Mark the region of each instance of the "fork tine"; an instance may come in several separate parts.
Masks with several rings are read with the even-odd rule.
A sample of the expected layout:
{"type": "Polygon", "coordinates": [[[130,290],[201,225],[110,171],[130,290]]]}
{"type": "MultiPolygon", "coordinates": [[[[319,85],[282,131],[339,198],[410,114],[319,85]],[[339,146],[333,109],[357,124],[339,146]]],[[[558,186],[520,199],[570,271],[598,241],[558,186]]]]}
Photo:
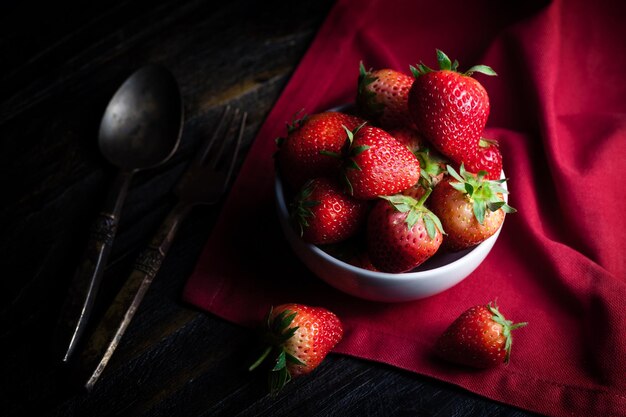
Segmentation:
{"type": "Polygon", "coordinates": [[[209,152],[220,135],[224,125],[231,110],[230,105],[227,105],[224,110],[216,128],[214,129],[213,134],[209,140],[205,142],[189,167],[196,167],[202,164],[209,152]]]}
{"type": "Polygon", "coordinates": [[[237,161],[239,151],[241,147],[242,139],[248,115],[245,111],[242,116],[240,124],[234,151],[230,161],[225,181],[226,187],[228,187],[230,182],[231,176],[237,161]]]}
{"type": "Polygon", "coordinates": [[[248,114],[236,108],[234,111],[229,111],[223,119],[210,140],[213,144],[208,146],[200,153],[207,161],[199,161],[198,156],[182,176],[176,186],[175,191],[180,200],[192,205],[201,204],[214,204],[226,190],[237,160],[238,154],[242,144],[242,139],[248,114]],[[215,142],[219,141],[219,145],[215,142]]]}
{"type": "Polygon", "coordinates": [[[230,139],[236,126],[240,111],[238,108],[236,108],[228,126],[222,133],[221,142],[218,150],[211,153],[210,160],[205,164],[210,168],[214,169],[218,166],[216,165],[221,161],[221,157],[227,145],[231,143],[230,139]]]}

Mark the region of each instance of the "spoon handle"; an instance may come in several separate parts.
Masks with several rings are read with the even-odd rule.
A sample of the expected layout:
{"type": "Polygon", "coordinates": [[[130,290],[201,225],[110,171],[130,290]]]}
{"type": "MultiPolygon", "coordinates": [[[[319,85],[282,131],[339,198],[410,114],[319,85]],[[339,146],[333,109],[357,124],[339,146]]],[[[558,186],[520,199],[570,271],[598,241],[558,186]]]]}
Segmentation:
{"type": "Polygon", "coordinates": [[[82,337],[93,309],[94,303],[117,230],[121,208],[128,192],[133,173],[132,171],[122,171],[117,176],[110,190],[103,208],[92,227],[88,243],[81,263],[76,271],[63,307],[60,323],[58,338],[64,347],[63,362],[69,362],[82,337]]]}
{"type": "Polygon", "coordinates": [[[129,325],[168,252],[181,223],[192,208],[190,204],[179,203],[168,215],[151,241],[147,249],[141,253],[135,262],[133,270],[98,326],[85,351],[81,368],[94,369],[89,367],[94,365],[95,361],[100,360],[85,386],[89,392],[98,380],[112,356],[129,325]]]}

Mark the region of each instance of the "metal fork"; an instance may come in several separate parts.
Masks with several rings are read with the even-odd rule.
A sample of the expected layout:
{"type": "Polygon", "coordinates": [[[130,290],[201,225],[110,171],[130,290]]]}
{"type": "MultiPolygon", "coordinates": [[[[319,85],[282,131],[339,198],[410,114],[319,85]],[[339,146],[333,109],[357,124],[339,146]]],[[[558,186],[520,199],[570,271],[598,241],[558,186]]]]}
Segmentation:
{"type": "Polygon", "coordinates": [[[106,341],[102,335],[114,334],[98,364],[85,385],[88,391],[92,390],[113,354],[159,269],[183,220],[195,205],[209,205],[217,203],[228,187],[240,148],[247,117],[247,112],[241,113],[239,109],[233,110],[227,106],[212,136],[205,142],[185,173],[181,177],[175,189],[179,201],[168,215],[151,241],[147,249],[139,256],[129,277],[109,308],[90,341],[83,356],[89,360],[96,358],[103,352],[106,341]]]}

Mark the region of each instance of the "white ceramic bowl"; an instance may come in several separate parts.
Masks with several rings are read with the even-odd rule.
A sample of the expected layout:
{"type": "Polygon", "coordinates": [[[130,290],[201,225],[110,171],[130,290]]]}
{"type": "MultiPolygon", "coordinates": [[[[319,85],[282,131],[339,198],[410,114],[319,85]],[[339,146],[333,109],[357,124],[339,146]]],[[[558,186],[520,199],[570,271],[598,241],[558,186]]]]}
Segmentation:
{"type": "MultiPolygon", "coordinates": [[[[439,293],[452,287],[472,273],[485,258],[492,248],[500,234],[501,228],[492,236],[475,247],[454,253],[439,253],[411,272],[396,274],[371,271],[351,265],[330,255],[318,247],[303,241],[290,224],[287,202],[284,195],[282,182],[277,174],[275,181],[275,195],[276,207],[282,230],[292,249],[302,262],[317,276],[332,286],[346,293],[365,299],[386,302],[400,302],[420,299],[439,293]]],[[[506,182],[502,185],[506,189],[506,182]]]]}

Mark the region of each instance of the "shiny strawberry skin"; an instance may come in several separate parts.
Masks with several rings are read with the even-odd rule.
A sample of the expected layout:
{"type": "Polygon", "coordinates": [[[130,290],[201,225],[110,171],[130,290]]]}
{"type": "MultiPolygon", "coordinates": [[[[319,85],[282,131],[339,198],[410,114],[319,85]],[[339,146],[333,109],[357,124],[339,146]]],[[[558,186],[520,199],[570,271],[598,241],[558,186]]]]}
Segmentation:
{"type": "Polygon", "coordinates": [[[352,148],[367,147],[365,150],[351,157],[352,161],[357,165],[357,169],[349,165],[344,166],[345,176],[351,187],[353,197],[360,199],[373,199],[377,197],[395,194],[413,186],[420,178],[420,166],[418,160],[411,151],[382,129],[370,126],[363,126],[354,136],[352,148]]]}
{"type": "Polygon", "coordinates": [[[469,172],[476,173],[482,170],[488,173],[485,178],[493,180],[499,179],[501,176],[503,165],[502,156],[497,144],[493,143],[486,143],[485,146],[478,146],[475,153],[472,156],[468,157],[464,160],[465,167],[469,172]]]}
{"type": "Polygon", "coordinates": [[[440,70],[426,73],[416,78],[409,93],[409,111],[417,129],[443,154],[457,163],[463,162],[465,157],[474,153],[481,137],[489,115],[490,109],[488,94],[484,88],[476,79],[451,70],[440,70]]]}
{"type": "Polygon", "coordinates": [[[408,94],[415,78],[401,72],[391,69],[381,69],[363,73],[364,69],[363,67],[359,79],[359,85],[356,102],[360,112],[367,119],[376,121],[380,125],[385,128],[404,126],[412,126],[413,123],[409,114],[408,107],[408,94]]]}
{"type": "Polygon", "coordinates": [[[367,244],[369,256],[373,265],[378,269],[385,272],[398,273],[410,271],[424,262],[435,254],[442,242],[442,233],[437,229],[435,237],[431,238],[428,234],[423,220],[419,220],[410,229],[406,223],[407,213],[398,211],[386,200],[380,200],[372,210],[368,218],[367,229],[367,244]]]}
{"type": "Polygon", "coordinates": [[[386,130],[387,132],[397,140],[397,141],[406,146],[414,153],[418,152],[420,149],[426,145],[426,142],[423,138],[415,129],[407,127],[397,127],[386,130]]]}
{"type": "Polygon", "coordinates": [[[508,362],[512,345],[511,331],[527,324],[523,323],[514,324],[506,319],[497,311],[497,307],[490,304],[484,305],[478,305],[470,308],[461,314],[446,330],[438,339],[435,346],[436,353],[442,358],[450,362],[477,368],[490,368],[508,362]]]}
{"type": "Polygon", "coordinates": [[[343,337],[343,325],[337,316],[327,309],[320,307],[315,307],[294,303],[290,303],[277,306],[273,309],[270,320],[274,319],[284,311],[296,313],[295,317],[291,323],[290,328],[298,328],[293,336],[282,345],[284,351],[301,361],[303,365],[287,362],[287,369],[291,376],[295,377],[307,374],[316,369],[326,356],[343,337]]]}
{"type": "Polygon", "coordinates": [[[454,180],[450,178],[444,178],[434,189],[430,197],[429,204],[430,209],[435,213],[440,220],[446,233],[444,245],[449,250],[460,250],[477,245],[494,234],[503,223],[505,214],[502,209],[486,212],[483,224],[479,223],[474,214],[472,203],[467,195],[453,188],[449,183],[454,180]]]}
{"type": "Polygon", "coordinates": [[[300,197],[293,206],[294,214],[299,215],[298,220],[302,228],[302,239],[313,244],[326,244],[339,242],[347,239],[356,233],[364,222],[367,216],[369,205],[366,201],[354,199],[343,192],[341,187],[335,180],[327,178],[317,178],[308,182],[303,186],[306,190],[299,193],[300,197]]]}
{"type": "Polygon", "coordinates": [[[319,152],[324,151],[339,153],[346,140],[346,133],[343,125],[352,131],[365,121],[355,116],[339,112],[325,112],[309,116],[300,121],[296,121],[290,128],[286,138],[279,140],[279,149],[276,157],[281,175],[293,189],[298,189],[309,179],[322,176],[329,176],[336,175],[339,168],[340,160],[319,152]]]}

